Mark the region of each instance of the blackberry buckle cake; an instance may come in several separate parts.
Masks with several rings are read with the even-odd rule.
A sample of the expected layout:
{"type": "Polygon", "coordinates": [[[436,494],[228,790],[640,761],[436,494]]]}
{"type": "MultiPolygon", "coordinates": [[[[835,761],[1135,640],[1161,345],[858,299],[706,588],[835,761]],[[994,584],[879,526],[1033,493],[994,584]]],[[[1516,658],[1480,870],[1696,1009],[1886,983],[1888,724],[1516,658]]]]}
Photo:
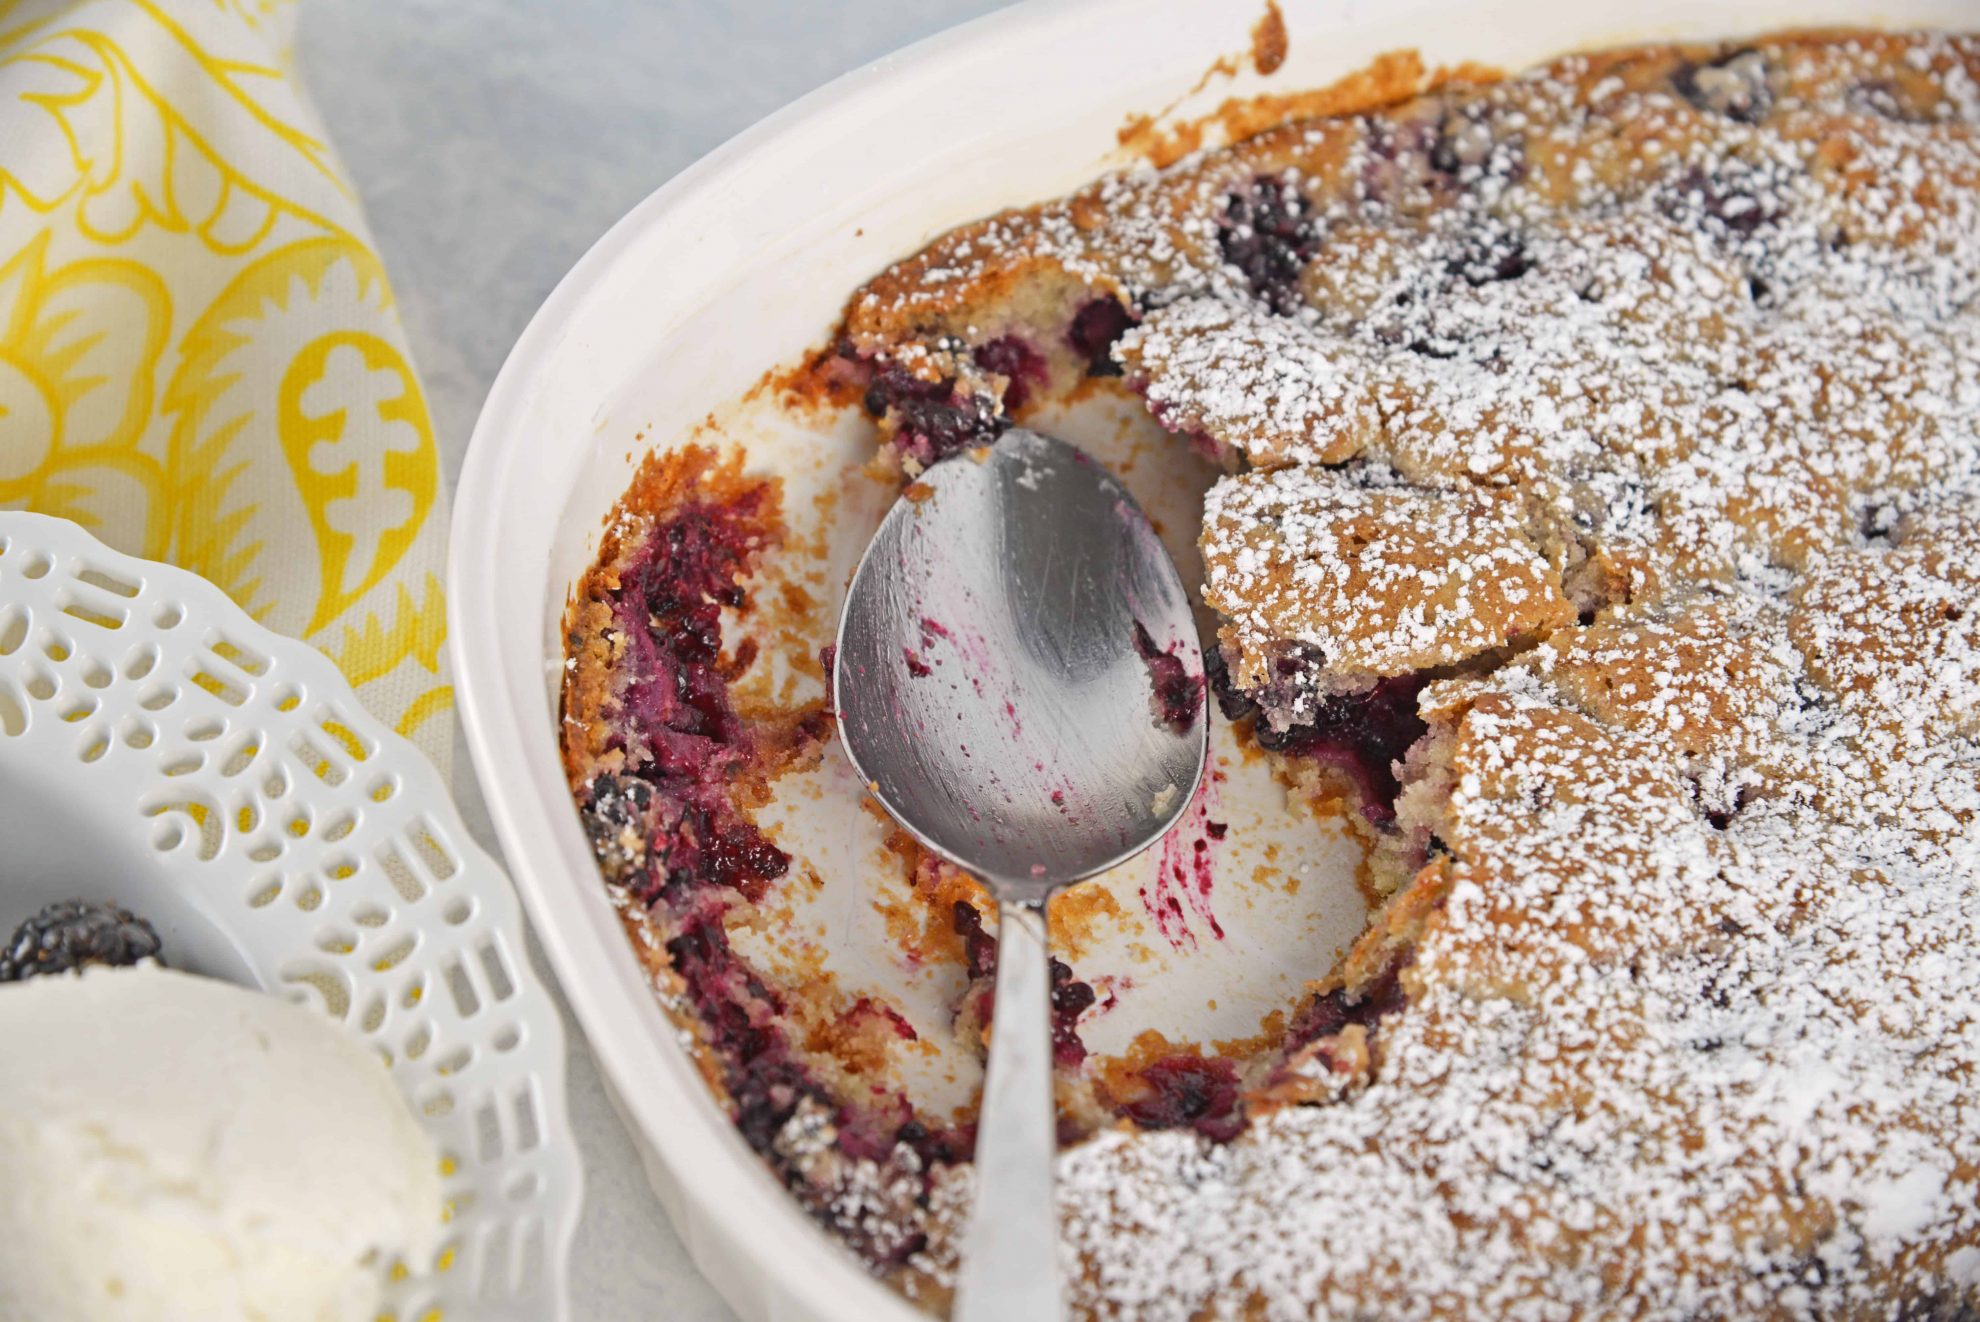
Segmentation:
{"type": "MultiPolygon", "coordinates": [[[[878,423],[882,467],[903,479],[994,439],[1008,420],[1087,390],[1121,390],[1224,471],[1202,508],[1203,598],[1218,620],[1217,702],[1304,801],[1351,807],[1373,905],[1366,931],[1250,1053],[1185,1052],[1097,1069],[1079,1034],[1098,993],[1068,964],[1054,970],[1062,1104],[1061,1211],[1074,1301],[1101,1317],[1974,1317],[1980,1303],[1980,315],[1980,38],[1830,32],[1575,55],[1517,77],[1404,88],[1390,104],[1294,123],[952,232],[859,290],[818,377],[856,390],[878,423]]],[[[794,865],[751,818],[778,774],[822,754],[831,718],[820,706],[752,714],[730,692],[754,653],[723,638],[779,535],[776,485],[689,446],[649,460],[571,605],[566,764],[614,895],[743,1132],[822,1221],[911,1296],[941,1308],[968,1186],[969,1117],[924,1115],[873,1061],[905,1025],[877,1001],[820,1013],[739,956],[732,941],[794,865]]],[[[969,883],[901,845],[969,976],[957,1022],[980,1031],[996,951],[969,883]]]]}

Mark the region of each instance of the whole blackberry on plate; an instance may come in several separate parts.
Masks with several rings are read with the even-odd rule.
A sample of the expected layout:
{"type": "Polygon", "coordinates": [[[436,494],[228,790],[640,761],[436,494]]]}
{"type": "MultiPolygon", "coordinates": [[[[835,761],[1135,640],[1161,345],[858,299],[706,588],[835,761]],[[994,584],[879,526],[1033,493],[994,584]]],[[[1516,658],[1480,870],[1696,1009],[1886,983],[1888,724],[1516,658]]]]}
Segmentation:
{"type": "Polygon", "coordinates": [[[52,903],[21,924],[0,951],[0,982],[17,981],[40,975],[71,972],[93,964],[124,966],[159,956],[162,941],[150,922],[115,904],[76,900],[52,903]]]}

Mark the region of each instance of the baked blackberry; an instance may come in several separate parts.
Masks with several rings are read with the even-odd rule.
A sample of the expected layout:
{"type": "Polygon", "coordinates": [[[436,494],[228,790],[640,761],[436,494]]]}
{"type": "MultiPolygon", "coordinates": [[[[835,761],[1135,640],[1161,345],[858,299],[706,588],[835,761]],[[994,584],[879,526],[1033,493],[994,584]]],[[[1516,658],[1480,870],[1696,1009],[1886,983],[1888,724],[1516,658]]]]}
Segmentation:
{"type": "Polygon", "coordinates": [[[52,903],[19,925],[0,952],[0,982],[14,982],[37,976],[73,972],[90,965],[128,966],[160,956],[162,943],[154,927],[147,920],[115,904],[76,900],[52,903]]]}

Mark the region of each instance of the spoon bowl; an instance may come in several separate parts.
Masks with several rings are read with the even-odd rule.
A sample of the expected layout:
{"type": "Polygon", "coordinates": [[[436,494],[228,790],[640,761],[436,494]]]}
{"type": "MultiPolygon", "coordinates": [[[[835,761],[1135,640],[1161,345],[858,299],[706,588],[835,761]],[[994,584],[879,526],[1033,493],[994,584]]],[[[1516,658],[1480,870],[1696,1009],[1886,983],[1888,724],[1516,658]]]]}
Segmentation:
{"type": "Polygon", "coordinates": [[[834,669],[834,697],[846,750],[876,796],[925,845],[978,875],[1022,891],[1059,886],[1104,872],[1159,838],[1185,809],[1203,767],[1207,725],[1197,712],[1173,723],[1159,710],[1151,667],[1198,678],[1204,670],[1187,596],[1160,540],[1121,484],[1076,448],[1028,431],[1011,431],[984,452],[930,469],[910,487],[878,530],[849,587],[834,669]]]}

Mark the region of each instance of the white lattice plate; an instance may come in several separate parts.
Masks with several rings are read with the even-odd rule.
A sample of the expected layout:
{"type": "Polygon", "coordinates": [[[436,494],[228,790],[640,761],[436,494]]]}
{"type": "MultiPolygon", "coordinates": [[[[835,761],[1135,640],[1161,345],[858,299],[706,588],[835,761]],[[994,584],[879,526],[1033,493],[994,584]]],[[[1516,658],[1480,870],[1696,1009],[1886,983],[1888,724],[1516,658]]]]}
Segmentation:
{"type": "Polygon", "coordinates": [[[581,1201],[581,1172],[564,1105],[564,1032],[554,1004],[527,964],[518,902],[502,869],[470,840],[438,774],[414,747],[369,717],[332,663],[309,647],[261,628],[211,584],[186,572],[112,552],[68,521],[0,511],[0,936],[46,902],[76,896],[120,902],[152,918],[176,967],[254,986],[312,1005],[361,1034],[380,1052],[440,1151],[449,1218],[435,1271],[393,1274],[385,1317],[400,1322],[552,1322],[566,1317],[565,1264],[581,1201]]]}

